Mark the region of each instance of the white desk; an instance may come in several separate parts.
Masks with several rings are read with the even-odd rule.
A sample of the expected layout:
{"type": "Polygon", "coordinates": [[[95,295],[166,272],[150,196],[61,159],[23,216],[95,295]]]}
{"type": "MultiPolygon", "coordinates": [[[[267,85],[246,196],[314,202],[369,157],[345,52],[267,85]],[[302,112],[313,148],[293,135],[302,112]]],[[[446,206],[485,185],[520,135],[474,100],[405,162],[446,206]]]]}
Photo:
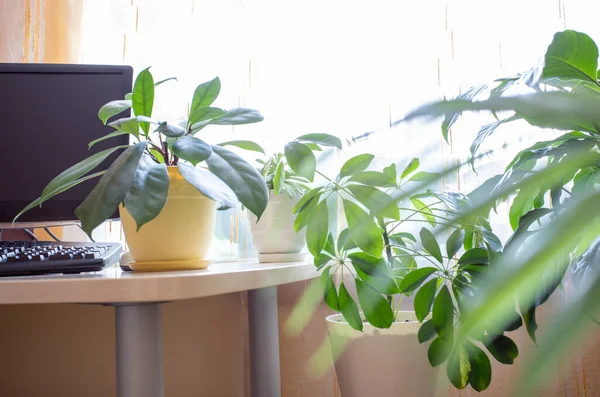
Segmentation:
{"type": "Polygon", "coordinates": [[[117,375],[117,397],[162,397],[164,393],[162,363],[162,342],[160,304],[165,302],[211,296],[235,292],[248,291],[249,338],[250,343],[251,387],[253,397],[279,397],[281,392],[280,378],[277,305],[277,285],[310,279],[319,276],[312,263],[261,264],[248,262],[214,263],[207,270],[157,273],[126,273],[116,269],[108,269],[101,272],[76,275],[58,275],[0,278],[0,304],[67,303],[83,303],[115,306],[116,326],[117,375]]]}

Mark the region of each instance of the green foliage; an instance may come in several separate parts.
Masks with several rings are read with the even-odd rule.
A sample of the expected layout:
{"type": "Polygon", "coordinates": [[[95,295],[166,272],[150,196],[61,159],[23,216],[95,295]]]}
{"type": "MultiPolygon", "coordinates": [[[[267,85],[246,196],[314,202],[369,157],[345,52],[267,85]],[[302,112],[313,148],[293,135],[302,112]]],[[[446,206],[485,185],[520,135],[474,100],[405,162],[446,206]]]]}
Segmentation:
{"type": "Polygon", "coordinates": [[[124,203],[136,221],[138,229],[156,217],[163,208],[169,184],[166,166],[178,166],[183,177],[201,193],[219,203],[219,209],[230,208],[240,202],[259,218],[267,205],[268,193],[264,179],[258,171],[243,159],[222,146],[235,146],[251,150],[263,151],[257,144],[249,141],[230,141],[217,146],[207,143],[193,135],[209,125],[237,125],[262,121],[262,115],[256,110],[244,108],[222,109],[211,106],[220,93],[220,81],[218,77],[197,87],[192,98],[189,119],[179,122],[152,119],[156,87],[175,78],[167,78],[156,83],[148,67],[141,71],[135,79],[132,92],[125,99],[112,101],[103,106],[97,114],[101,122],[116,130],[91,142],[90,147],[99,142],[127,134],[137,142],[128,147],[117,146],[95,154],[64,171],[47,185],[40,197],[18,214],[15,220],[24,212],[88,179],[102,175],[101,179],[75,212],[87,234],[115,212],[119,204],[124,203]],[[113,153],[126,148],[105,173],[89,174],[113,153]],[[194,167],[204,162],[207,167],[194,167]],[[127,114],[130,108],[134,114],[127,114]]]}

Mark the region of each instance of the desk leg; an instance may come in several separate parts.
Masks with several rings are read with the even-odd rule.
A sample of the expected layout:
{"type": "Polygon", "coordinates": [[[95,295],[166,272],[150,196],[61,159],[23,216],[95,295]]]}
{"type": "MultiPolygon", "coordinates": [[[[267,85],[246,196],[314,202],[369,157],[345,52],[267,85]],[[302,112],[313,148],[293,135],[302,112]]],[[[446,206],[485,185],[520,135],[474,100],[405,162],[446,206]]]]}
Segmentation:
{"type": "Polygon", "coordinates": [[[248,291],[249,336],[250,358],[250,369],[251,397],[281,397],[281,391],[278,318],[277,295],[277,286],[248,291]]]}
{"type": "Polygon", "coordinates": [[[116,320],[117,397],[164,397],[162,360],[161,304],[155,303],[149,304],[124,304],[115,306],[116,320]]]}

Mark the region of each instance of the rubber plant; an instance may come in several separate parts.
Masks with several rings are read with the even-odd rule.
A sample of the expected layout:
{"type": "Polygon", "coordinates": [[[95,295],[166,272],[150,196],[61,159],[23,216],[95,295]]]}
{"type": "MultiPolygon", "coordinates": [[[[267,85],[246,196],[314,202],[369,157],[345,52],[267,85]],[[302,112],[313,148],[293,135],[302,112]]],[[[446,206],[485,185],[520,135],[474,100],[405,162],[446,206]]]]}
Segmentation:
{"type": "Polygon", "coordinates": [[[487,257],[487,263],[491,263],[469,290],[470,299],[464,304],[464,311],[450,354],[446,349],[440,357],[449,355],[448,370],[458,388],[473,382],[466,369],[473,368],[470,352],[464,346],[489,330],[508,330],[523,322],[530,336],[539,345],[531,359],[523,368],[519,390],[524,393],[544,379],[547,372],[572,344],[579,341],[582,331],[596,324],[592,319],[598,308],[600,285],[598,240],[600,236],[599,176],[600,156],[600,87],[598,65],[598,47],[587,34],[570,30],[556,33],[545,54],[544,64],[513,77],[500,79],[492,84],[479,86],[455,99],[436,102],[421,107],[408,114],[400,123],[418,118],[443,116],[442,133],[447,136],[449,129],[464,111],[489,111],[492,122],[482,127],[471,147],[474,156],[487,137],[502,130],[501,126],[520,119],[533,126],[561,131],[561,135],[552,134],[548,138],[520,151],[509,164],[504,173],[489,180],[480,186],[478,198],[458,210],[453,220],[471,219],[487,212],[499,202],[507,200],[510,206],[509,219],[514,232],[501,251],[487,257]],[[542,338],[537,338],[536,310],[560,285],[570,270],[576,288],[571,288],[568,301],[563,308],[557,308],[542,338]],[[531,93],[511,95],[511,87],[529,88],[531,93]]]}
{"type": "Polygon", "coordinates": [[[123,135],[129,135],[134,143],[124,146],[116,146],[93,155],[69,168],[53,179],[43,190],[40,197],[30,204],[18,215],[87,180],[100,177],[98,182],[87,197],[74,211],[87,235],[115,212],[119,204],[123,203],[136,221],[138,229],[159,215],[166,201],[169,185],[167,166],[177,166],[183,178],[204,195],[217,202],[219,209],[227,209],[241,203],[259,218],[267,205],[268,195],[265,181],[253,166],[225,146],[244,146],[244,141],[232,141],[211,145],[200,138],[203,129],[212,125],[236,125],[260,122],[264,118],[257,110],[246,108],[234,108],[227,110],[212,106],[220,93],[221,83],[218,76],[197,86],[192,97],[187,119],[176,122],[154,119],[153,114],[156,87],[169,79],[155,82],[149,68],[138,73],[133,86],[133,91],[123,99],[111,101],[98,111],[100,121],[115,129],[112,133],[89,143],[90,147],[100,141],[123,135]],[[117,151],[121,153],[106,171],[91,173],[109,156],[117,151]]]}
{"type": "MultiPolygon", "coordinates": [[[[275,195],[286,194],[291,198],[301,195],[310,190],[309,182],[313,182],[317,166],[317,159],[314,153],[316,151],[323,151],[322,146],[342,149],[342,144],[339,138],[329,134],[321,133],[311,133],[298,137],[284,146],[284,151],[275,153],[265,159],[256,159],[261,166],[259,171],[266,181],[268,189],[273,191],[275,195]]],[[[255,148],[255,150],[260,151],[264,154],[263,149],[255,148]]]]}

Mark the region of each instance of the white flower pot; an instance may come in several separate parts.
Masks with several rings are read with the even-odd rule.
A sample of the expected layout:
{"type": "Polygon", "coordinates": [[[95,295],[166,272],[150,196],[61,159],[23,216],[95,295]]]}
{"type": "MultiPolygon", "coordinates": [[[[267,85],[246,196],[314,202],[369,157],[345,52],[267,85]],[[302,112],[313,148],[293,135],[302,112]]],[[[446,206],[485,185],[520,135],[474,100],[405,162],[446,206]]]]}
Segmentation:
{"type": "Polygon", "coordinates": [[[305,231],[303,230],[296,234],[293,227],[295,216],[292,210],[301,197],[297,196],[292,200],[286,194],[276,195],[270,190],[270,198],[267,206],[259,221],[256,220],[256,216],[250,213],[250,223],[253,243],[259,255],[259,262],[267,262],[272,260],[283,261],[293,261],[302,260],[304,256],[299,254],[303,249],[305,245],[305,231]]]}
{"type": "Polygon", "coordinates": [[[396,322],[388,329],[378,329],[365,322],[363,332],[352,329],[339,313],[326,318],[332,353],[335,361],[335,370],[342,397],[363,397],[367,396],[388,397],[434,397],[443,380],[443,373],[436,368],[432,368],[427,357],[428,343],[420,344],[416,338],[420,325],[412,311],[400,311],[396,322]]]}

